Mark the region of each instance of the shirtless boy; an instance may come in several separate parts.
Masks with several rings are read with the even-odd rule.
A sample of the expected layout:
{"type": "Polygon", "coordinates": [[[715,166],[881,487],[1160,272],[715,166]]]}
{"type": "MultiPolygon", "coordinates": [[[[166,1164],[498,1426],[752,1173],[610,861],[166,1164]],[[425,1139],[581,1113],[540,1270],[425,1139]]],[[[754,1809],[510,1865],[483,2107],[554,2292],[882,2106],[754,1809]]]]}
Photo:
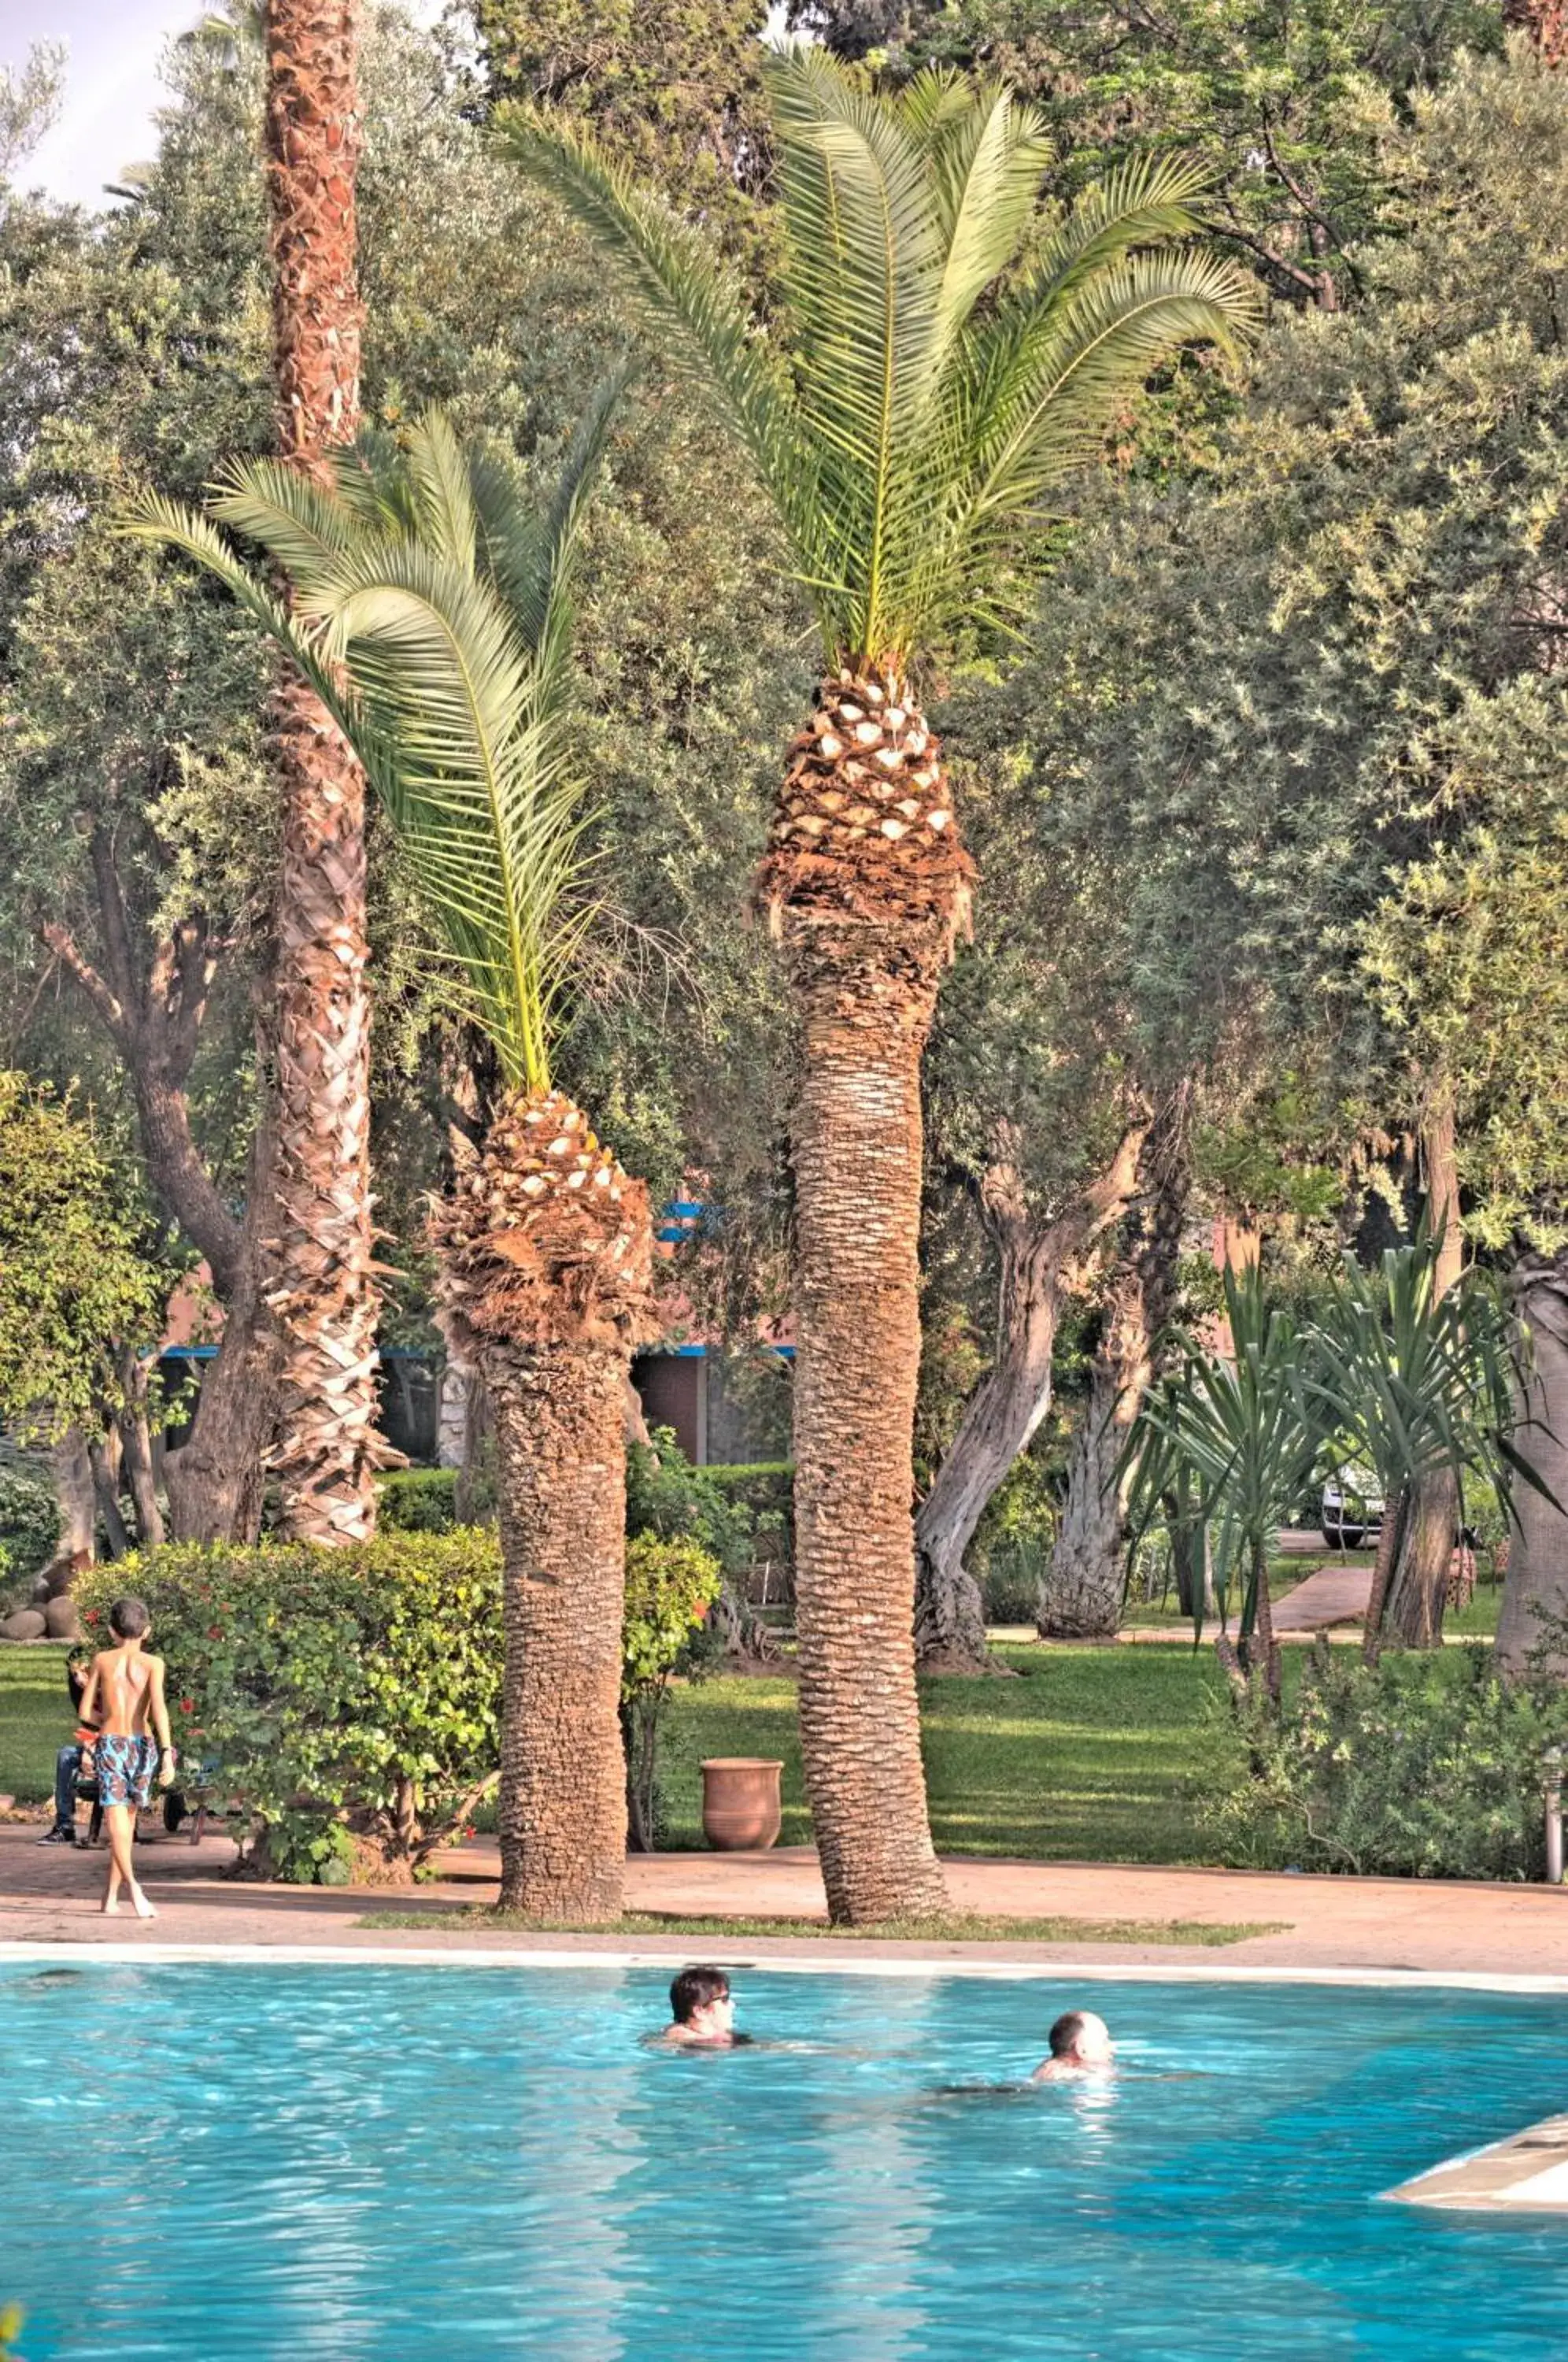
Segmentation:
{"type": "Polygon", "coordinates": [[[94,1657],[81,1707],[82,1721],[98,1725],[94,1749],[94,1773],[104,1808],[110,1854],[104,1913],[116,1915],[120,1885],[127,1884],[137,1917],[149,1920],[157,1915],[135,1878],[132,1859],[137,1811],[149,1804],[155,1770],[160,1788],[172,1783],[176,1760],[164,1697],[164,1661],[145,1651],[150,1619],[145,1604],[136,1597],[122,1597],[110,1608],[110,1628],[118,1645],[94,1657]]]}
{"type": "Polygon", "coordinates": [[[1060,2015],[1049,2029],[1049,2058],[1036,2069],[1031,2080],[1035,2082],[1063,2081],[1111,2073],[1114,2068],[1115,2051],[1108,2028],[1100,2017],[1090,2012],[1070,2011],[1060,2015]]]}

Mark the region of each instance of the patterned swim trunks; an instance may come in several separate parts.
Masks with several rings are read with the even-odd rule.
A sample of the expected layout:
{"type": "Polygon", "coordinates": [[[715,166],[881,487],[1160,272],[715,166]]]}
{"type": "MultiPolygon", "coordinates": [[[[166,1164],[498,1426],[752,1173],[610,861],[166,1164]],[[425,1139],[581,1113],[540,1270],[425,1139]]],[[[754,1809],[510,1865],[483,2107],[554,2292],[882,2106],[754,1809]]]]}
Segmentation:
{"type": "Polygon", "coordinates": [[[101,1803],[105,1806],[119,1805],[145,1808],[150,1801],[152,1783],[160,1758],[157,1743],[151,1737],[100,1734],[95,1740],[95,1771],[101,1803]]]}

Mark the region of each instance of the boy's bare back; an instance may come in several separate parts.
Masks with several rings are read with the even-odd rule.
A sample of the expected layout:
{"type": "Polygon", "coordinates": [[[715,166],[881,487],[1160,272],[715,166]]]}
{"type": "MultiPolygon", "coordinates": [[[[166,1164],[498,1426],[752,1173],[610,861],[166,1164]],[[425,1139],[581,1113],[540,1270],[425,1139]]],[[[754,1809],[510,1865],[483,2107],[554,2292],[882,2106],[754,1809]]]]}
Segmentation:
{"type": "Polygon", "coordinates": [[[83,1705],[91,1698],[102,1718],[99,1726],[104,1734],[120,1737],[148,1737],[163,1699],[164,1661],[144,1651],[138,1641],[99,1653],[94,1661],[83,1705]]]}

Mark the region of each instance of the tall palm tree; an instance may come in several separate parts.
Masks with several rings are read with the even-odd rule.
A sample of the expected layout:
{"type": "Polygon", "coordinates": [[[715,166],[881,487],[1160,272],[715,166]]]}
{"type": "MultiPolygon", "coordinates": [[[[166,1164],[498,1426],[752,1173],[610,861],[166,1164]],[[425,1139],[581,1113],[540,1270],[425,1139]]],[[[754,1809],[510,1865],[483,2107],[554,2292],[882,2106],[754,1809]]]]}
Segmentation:
{"type": "MultiPolygon", "coordinates": [[[[370,1185],[370,1007],[367,985],[365,780],[350,747],[308,681],[285,668],[273,696],[271,723],[282,804],[270,1023],[278,1101],[271,1164],[272,1233],[264,1251],[264,1293],[282,1342],[275,1460],[284,1529],[299,1539],[347,1542],[372,1529],[374,1467],[388,1456],[376,1435],[376,1297],[370,1185]]],[[[357,281],[356,169],[360,138],[357,75],[359,0],[266,0],[266,172],[271,235],[273,348],[279,451],[303,473],[328,481],[327,449],[351,441],[358,428],[360,316],[357,281]]]]}
{"type": "Polygon", "coordinates": [[[632,1352],[650,1329],[651,1232],[647,1198],[552,1079],[550,1052],[558,994],[588,915],[579,894],[583,813],[569,760],[569,571],[590,478],[620,388],[609,382],[583,421],[551,502],[536,513],[524,510],[502,470],[464,453],[439,414],[413,430],[403,460],[373,466],[338,456],[326,485],[264,460],[235,467],[204,518],[150,496],[127,515],[128,530],[174,544],[214,571],[283,648],[365,765],[453,955],[452,1000],[493,1043],[506,1085],[483,1142],[433,1218],[444,1321],[455,1349],[482,1374],[496,1418],[506,1604],[501,1800],[502,1904],[547,1919],[617,1916],[623,1891],[627,1805],[618,1712],[624,1562],[624,1402],[632,1352]],[[234,551],[217,524],[254,541],[290,585],[288,605],[234,551]]]}
{"type": "Polygon", "coordinates": [[[750,455],[775,503],[818,616],[825,665],[811,719],[793,744],[756,892],[784,953],[800,1021],[803,1061],[792,1126],[797,1217],[795,1456],[801,1744],[830,1910],[840,1921],[920,1914],[944,1900],[925,1812],[913,1668],[912,1424],[919,1352],[917,1245],[922,1167],[918,1064],[973,880],[940,750],[919,703],[919,668],[957,632],[1011,610],[1043,547],[1043,506],[1059,478],[1099,448],[1109,421],[1172,348],[1194,337],[1231,341],[1253,309],[1250,283],[1227,262],[1176,247],[1196,230],[1194,168],[1172,160],[1119,170],[1041,237],[1032,229],[1047,150],[1040,116],[998,85],[925,72],[895,97],[879,96],[820,50],[792,50],[766,67],[787,252],[766,333],[701,240],[608,160],[581,129],[524,109],[500,116],[502,147],[587,228],[679,376],[712,403],[750,455]]]}

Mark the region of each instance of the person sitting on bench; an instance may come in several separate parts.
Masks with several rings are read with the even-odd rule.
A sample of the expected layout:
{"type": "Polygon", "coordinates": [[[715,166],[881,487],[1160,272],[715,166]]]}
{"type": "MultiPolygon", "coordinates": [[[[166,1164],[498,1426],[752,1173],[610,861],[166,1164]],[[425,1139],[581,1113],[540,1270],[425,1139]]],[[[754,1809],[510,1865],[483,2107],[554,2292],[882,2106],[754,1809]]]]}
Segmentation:
{"type": "Polygon", "coordinates": [[[38,1842],[41,1845],[74,1845],[77,1789],[84,1749],[91,1742],[98,1717],[95,1714],[90,1722],[82,1716],[82,1702],[89,1682],[89,1657],[85,1648],[73,1648],[67,1656],[65,1670],[72,1713],[78,1723],[72,1740],[60,1748],[57,1754],[54,1788],[54,1821],[49,1831],[38,1842]]]}

